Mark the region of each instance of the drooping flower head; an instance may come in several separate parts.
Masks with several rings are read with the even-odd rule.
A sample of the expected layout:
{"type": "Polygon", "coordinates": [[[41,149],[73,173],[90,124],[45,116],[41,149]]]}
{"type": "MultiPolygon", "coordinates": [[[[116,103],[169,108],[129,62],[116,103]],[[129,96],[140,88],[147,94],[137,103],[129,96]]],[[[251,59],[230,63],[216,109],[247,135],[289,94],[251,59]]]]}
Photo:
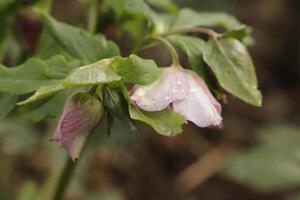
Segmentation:
{"type": "Polygon", "coordinates": [[[221,105],[218,103],[210,92],[204,81],[196,74],[192,71],[172,66],[173,67],[162,68],[163,71],[161,76],[156,81],[149,85],[141,86],[135,86],[131,95],[131,100],[140,108],[147,111],[158,111],[169,108],[181,114],[188,120],[200,127],[216,126],[220,125],[222,121],[221,112],[221,105]]]}
{"type": "Polygon", "coordinates": [[[83,92],[79,92],[72,95],[67,99],[57,127],[51,139],[52,141],[56,141],[60,142],[61,146],[67,151],[70,157],[74,160],[78,157],[82,148],[87,137],[93,129],[98,125],[102,118],[104,112],[103,107],[101,103],[96,96],[83,92]]]}

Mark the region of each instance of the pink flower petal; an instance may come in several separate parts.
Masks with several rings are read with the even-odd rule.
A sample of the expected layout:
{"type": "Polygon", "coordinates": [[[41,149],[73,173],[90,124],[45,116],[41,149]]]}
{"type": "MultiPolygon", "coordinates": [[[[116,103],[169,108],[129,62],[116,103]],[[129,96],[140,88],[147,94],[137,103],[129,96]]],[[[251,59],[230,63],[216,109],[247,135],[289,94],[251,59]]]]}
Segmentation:
{"type": "Polygon", "coordinates": [[[221,108],[220,104],[216,101],[209,91],[207,87],[202,79],[192,72],[187,71],[186,74],[189,80],[190,89],[188,94],[185,99],[176,101],[172,103],[172,107],[174,111],[179,113],[185,117],[188,120],[196,124],[197,126],[202,127],[216,126],[220,125],[222,121],[222,117],[220,116],[221,108]]]}
{"type": "Polygon", "coordinates": [[[61,115],[59,120],[58,125],[53,135],[51,136],[50,141],[60,141],[61,134],[60,131],[60,125],[64,117],[67,113],[75,108],[76,108],[76,104],[73,100],[72,102],[72,96],[74,95],[71,96],[67,99],[65,104],[61,115]]]}
{"type": "Polygon", "coordinates": [[[187,79],[183,70],[174,67],[162,68],[163,71],[161,77],[150,85],[140,86],[135,86],[135,87],[131,96],[131,100],[139,107],[144,110],[149,111],[157,111],[162,110],[168,107],[170,103],[177,100],[184,99],[188,93],[189,87],[189,83],[187,79]]]}
{"type": "Polygon", "coordinates": [[[214,97],[211,93],[206,84],[197,74],[191,71],[188,72],[193,76],[193,77],[196,82],[197,82],[198,86],[202,88],[207,96],[208,96],[211,102],[215,107],[219,114],[221,114],[222,109],[221,105],[214,97]]]}
{"type": "Polygon", "coordinates": [[[61,133],[61,144],[64,149],[69,153],[70,157],[74,160],[78,157],[86,139],[93,127],[92,120],[90,115],[87,110],[85,110],[81,108],[76,108],[66,114],[64,118],[61,123],[60,129],[61,133]]]}
{"type": "Polygon", "coordinates": [[[103,115],[103,107],[99,100],[94,96],[87,93],[79,92],[72,95],[67,99],[60,119],[57,127],[54,134],[51,139],[53,141],[59,141],[61,145],[68,153],[74,161],[78,157],[87,137],[92,130],[100,121],[103,115]]]}

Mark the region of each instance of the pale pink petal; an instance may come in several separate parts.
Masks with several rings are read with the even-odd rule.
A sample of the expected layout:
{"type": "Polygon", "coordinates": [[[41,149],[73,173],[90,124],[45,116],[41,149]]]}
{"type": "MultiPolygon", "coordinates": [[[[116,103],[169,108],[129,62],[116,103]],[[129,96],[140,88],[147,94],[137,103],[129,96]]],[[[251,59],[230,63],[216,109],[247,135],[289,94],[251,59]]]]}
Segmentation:
{"type": "Polygon", "coordinates": [[[174,111],[179,113],[185,117],[188,120],[196,124],[197,126],[202,127],[216,126],[220,125],[222,121],[222,117],[220,116],[221,108],[217,101],[213,98],[205,84],[201,78],[188,72],[186,72],[187,77],[189,77],[189,81],[190,89],[188,94],[185,99],[176,101],[172,103],[172,107],[174,111]]]}
{"type": "Polygon", "coordinates": [[[61,145],[68,153],[73,160],[74,160],[78,157],[86,139],[90,132],[93,127],[92,120],[90,113],[88,113],[88,111],[81,108],[75,108],[77,109],[72,110],[66,114],[61,123],[60,129],[61,135],[61,145]]]}
{"type": "Polygon", "coordinates": [[[149,85],[141,86],[135,86],[133,91],[131,95],[131,100],[140,108],[147,111],[157,111],[162,110],[168,107],[170,103],[177,100],[184,99],[188,93],[189,83],[183,70],[174,67],[162,68],[163,71],[161,77],[156,81],[149,85]]]}
{"type": "Polygon", "coordinates": [[[76,103],[72,100],[73,95],[72,95],[68,98],[67,99],[62,112],[57,126],[55,131],[52,136],[51,135],[50,141],[60,141],[60,135],[61,137],[60,129],[61,123],[64,117],[68,112],[72,110],[76,107],[76,103]]]}
{"type": "Polygon", "coordinates": [[[87,137],[92,130],[100,121],[103,115],[103,107],[98,98],[90,94],[82,92],[79,92],[72,95],[67,99],[57,127],[54,134],[51,139],[53,141],[59,141],[61,145],[68,153],[74,161],[78,157],[87,137]]]}
{"type": "Polygon", "coordinates": [[[221,114],[222,109],[221,105],[214,97],[211,93],[206,84],[197,74],[191,71],[189,71],[189,72],[193,77],[195,81],[196,81],[200,88],[201,87],[204,91],[205,93],[209,98],[212,103],[215,107],[219,114],[221,114]]]}

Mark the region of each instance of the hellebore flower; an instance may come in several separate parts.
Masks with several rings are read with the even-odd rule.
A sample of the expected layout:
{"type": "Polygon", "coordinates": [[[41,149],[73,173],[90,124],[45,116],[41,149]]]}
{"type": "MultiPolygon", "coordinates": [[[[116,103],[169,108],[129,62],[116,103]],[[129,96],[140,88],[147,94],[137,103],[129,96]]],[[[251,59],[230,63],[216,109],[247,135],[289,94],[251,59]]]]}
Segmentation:
{"type": "Polygon", "coordinates": [[[83,92],[79,92],[72,95],[67,99],[57,127],[50,141],[56,141],[60,142],[61,147],[65,149],[73,160],[77,159],[83,146],[86,139],[90,132],[98,125],[102,118],[104,112],[103,107],[101,103],[96,96],[83,92]]]}
{"type": "Polygon", "coordinates": [[[222,121],[221,112],[221,106],[215,99],[204,82],[197,74],[190,70],[186,70],[181,68],[172,66],[173,67],[162,68],[163,71],[161,76],[155,81],[149,85],[141,86],[137,85],[134,87],[130,97],[133,102],[140,108],[147,111],[159,111],[168,108],[168,107],[184,116],[188,120],[200,127],[216,126],[220,125],[222,121]]]}

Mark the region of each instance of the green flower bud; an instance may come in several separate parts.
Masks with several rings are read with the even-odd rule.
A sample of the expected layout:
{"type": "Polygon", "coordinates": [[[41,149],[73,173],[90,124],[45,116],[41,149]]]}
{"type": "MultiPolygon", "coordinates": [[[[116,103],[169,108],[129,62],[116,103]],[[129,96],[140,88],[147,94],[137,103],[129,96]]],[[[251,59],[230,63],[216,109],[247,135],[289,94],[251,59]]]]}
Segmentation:
{"type": "Polygon", "coordinates": [[[111,115],[121,120],[124,120],[129,119],[128,105],[122,93],[108,87],[109,86],[104,86],[103,89],[103,102],[104,106],[106,109],[110,114],[111,115]]]}

